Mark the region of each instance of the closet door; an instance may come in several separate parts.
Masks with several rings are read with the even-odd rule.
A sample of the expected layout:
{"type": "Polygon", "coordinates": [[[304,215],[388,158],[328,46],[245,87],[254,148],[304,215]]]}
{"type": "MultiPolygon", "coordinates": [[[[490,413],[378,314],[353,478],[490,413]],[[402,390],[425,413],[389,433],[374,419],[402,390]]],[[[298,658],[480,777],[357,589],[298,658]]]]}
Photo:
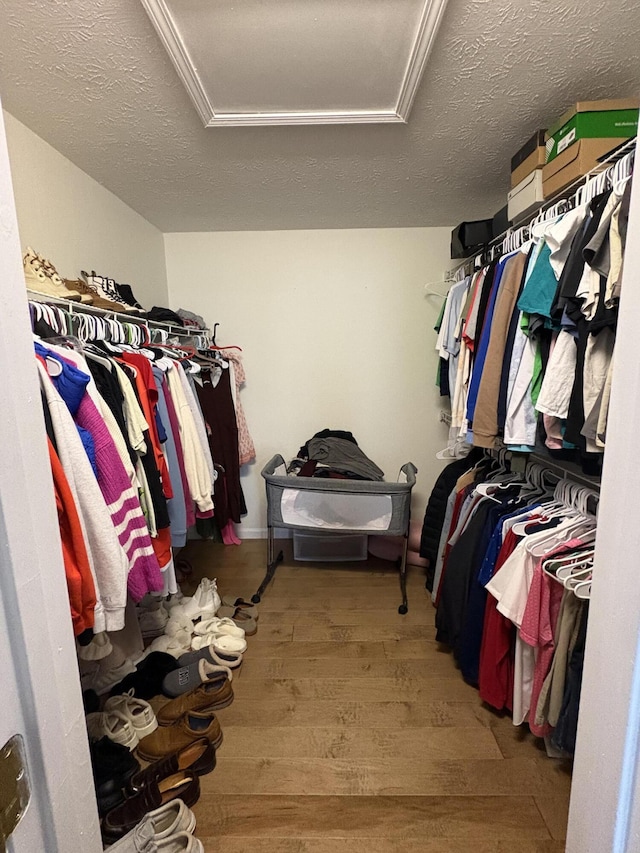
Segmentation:
{"type": "MultiPolygon", "coordinates": [[[[97,853],[102,850],[100,839],[77,665],[37,375],[35,364],[3,118],[0,108],[0,332],[1,403],[0,408],[0,649],[1,710],[0,715],[0,747],[17,734],[23,741],[31,796],[30,804],[6,846],[9,853],[97,853]]],[[[0,751],[0,811],[8,804],[3,772],[8,758],[0,751]]]]}
{"type": "Polygon", "coordinates": [[[638,426],[640,422],[640,359],[638,355],[638,327],[640,320],[640,179],[636,152],[636,178],[633,185],[615,351],[611,401],[608,420],[591,597],[566,850],[570,853],[636,853],[640,848],[640,626],[640,532],[638,498],[640,483],[640,454],[638,450],[638,426]]]}

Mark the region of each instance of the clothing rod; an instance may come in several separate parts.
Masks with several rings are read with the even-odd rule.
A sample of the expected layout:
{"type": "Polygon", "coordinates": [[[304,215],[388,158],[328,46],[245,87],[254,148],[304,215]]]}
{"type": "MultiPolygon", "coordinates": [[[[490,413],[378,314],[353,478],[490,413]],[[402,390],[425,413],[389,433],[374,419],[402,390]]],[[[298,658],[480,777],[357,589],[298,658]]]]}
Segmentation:
{"type": "Polygon", "coordinates": [[[600,481],[599,477],[593,477],[584,474],[576,469],[576,463],[566,462],[559,460],[554,460],[541,453],[533,452],[528,455],[528,462],[534,462],[546,468],[564,479],[569,479],[596,491],[600,490],[600,481]]]}
{"type": "Polygon", "coordinates": [[[120,322],[144,325],[155,329],[167,331],[171,334],[183,335],[191,337],[201,335],[209,338],[212,334],[208,328],[191,330],[187,327],[178,326],[160,321],[148,319],[134,314],[112,311],[52,296],[48,296],[34,291],[27,290],[28,299],[39,303],[56,305],[63,308],[69,315],[88,314],[113,319],[120,322]]]}
{"type": "Polygon", "coordinates": [[[486,453],[494,458],[498,459],[501,452],[510,454],[510,460],[524,460],[525,466],[530,463],[535,463],[561,478],[571,480],[596,491],[600,489],[600,478],[587,475],[578,470],[577,464],[569,461],[555,460],[540,452],[536,451],[527,454],[511,451],[505,446],[486,449],[486,453]]]}

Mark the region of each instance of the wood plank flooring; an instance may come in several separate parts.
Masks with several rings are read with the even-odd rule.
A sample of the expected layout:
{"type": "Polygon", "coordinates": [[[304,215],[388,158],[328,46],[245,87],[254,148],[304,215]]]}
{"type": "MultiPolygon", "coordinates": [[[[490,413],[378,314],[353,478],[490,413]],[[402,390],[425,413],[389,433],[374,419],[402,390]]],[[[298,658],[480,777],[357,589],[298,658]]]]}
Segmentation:
{"type": "MultiPolygon", "coordinates": [[[[564,846],[570,787],[568,763],[549,760],[540,741],[482,705],[475,690],[463,682],[450,655],[435,643],[434,611],[424,587],[422,570],[409,568],[409,614],[400,617],[398,574],[392,565],[372,558],[366,565],[294,563],[285,542],[286,558],[261,603],[258,633],[250,639],[242,670],[234,679],[235,703],[218,713],[224,734],[216,771],[202,779],[202,797],[196,806],[197,834],[209,853],[454,853],[562,853],[564,846]]],[[[265,570],[266,542],[246,541],[239,547],[227,547],[207,542],[191,542],[183,553],[195,569],[188,592],[202,576],[217,577],[220,592],[251,596],[265,570]]]]}

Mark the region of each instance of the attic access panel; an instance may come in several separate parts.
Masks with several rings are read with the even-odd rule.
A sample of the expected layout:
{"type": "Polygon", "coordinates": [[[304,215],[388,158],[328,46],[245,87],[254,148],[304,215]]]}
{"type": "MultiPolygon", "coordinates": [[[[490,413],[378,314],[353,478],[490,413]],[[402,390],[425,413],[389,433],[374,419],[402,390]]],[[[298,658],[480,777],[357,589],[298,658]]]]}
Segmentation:
{"type": "Polygon", "coordinates": [[[250,0],[141,0],[193,101],[206,127],[221,126],[406,122],[431,49],[447,0],[250,0]]]}

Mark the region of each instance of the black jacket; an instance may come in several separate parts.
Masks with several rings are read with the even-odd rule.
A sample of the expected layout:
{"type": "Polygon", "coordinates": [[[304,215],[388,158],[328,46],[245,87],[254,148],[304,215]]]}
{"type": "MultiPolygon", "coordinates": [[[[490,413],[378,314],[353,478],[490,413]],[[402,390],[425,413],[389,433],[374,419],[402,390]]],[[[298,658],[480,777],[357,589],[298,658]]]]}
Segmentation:
{"type": "Polygon", "coordinates": [[[440,473],[432,490],[425,513],[421,537],[420,550],[420,556],[428,560],[426,587],[432,591],[437,554],[449,496],[460,476],[476,464],[483,456],[482,450],[474,447],[467,457],[453,461],[440,473]]]}

